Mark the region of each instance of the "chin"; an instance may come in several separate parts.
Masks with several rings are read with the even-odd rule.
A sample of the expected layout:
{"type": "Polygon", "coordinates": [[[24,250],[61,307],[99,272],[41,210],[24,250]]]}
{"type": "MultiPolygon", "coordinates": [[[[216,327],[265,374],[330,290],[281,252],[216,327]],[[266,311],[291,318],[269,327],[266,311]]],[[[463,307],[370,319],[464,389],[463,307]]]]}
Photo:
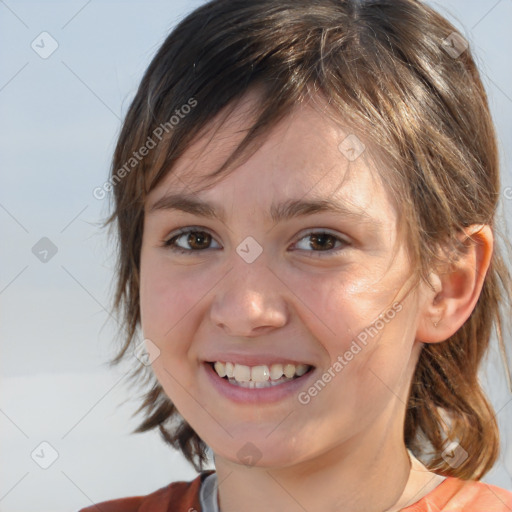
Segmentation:
{"type": "Polygon", "coordinates": [[[253,437],[247,435],[241,440],[236,441],[231,440],[228,445],[219,450],[213,450],[216,456],[224,459],[232,463],[250,468],[255,467],[269,469],[274,469],[286,467],[302,462],[306,458],[306,454],[298,453],[296,448],[288,445],[284,444],[284,440],[277,437],[273,440],[266,439],[265,436],[253,437]]]}

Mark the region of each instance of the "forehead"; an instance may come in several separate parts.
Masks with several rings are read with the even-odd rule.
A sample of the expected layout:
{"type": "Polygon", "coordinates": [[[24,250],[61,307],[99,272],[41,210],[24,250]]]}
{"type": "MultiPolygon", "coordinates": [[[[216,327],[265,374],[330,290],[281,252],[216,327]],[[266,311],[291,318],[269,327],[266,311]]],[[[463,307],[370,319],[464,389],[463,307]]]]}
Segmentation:
{"type": "Polygon", "coordinates": [[[213,181],[208,176],[220,167],[240,143],[254,122],[259,99],[257,92],[251,92],[241,99],[239,103],[220,113],[188,147],[161,183],[150,193],[147,203],[149,209],[165,194],[188,194],[206,201],[228,196],[241,198],[246,205],[266,207],[279,201],[301,198],[305,200],[326,199],[364,211],[376,218],[385,214],[391,221],[396,220],[396,213],[387,196],[378,164],[370,151],[368,142],[333,120],[326,110],[326,102],[320,98],[296,107],[286,118],[270,129],[261,140],[256,141],[258,145],[256,151],[235,168],[228,169],[228,173],[213,181]]]}

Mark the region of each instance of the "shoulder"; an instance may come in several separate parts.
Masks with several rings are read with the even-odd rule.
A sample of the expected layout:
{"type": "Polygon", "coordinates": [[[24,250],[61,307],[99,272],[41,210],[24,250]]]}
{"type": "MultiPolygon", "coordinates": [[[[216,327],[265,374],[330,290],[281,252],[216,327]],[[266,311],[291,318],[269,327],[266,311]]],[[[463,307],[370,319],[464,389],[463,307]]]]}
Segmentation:
{"type": "Polygon", "coordinates": [[[469,481],[463,480],[453,477],[447,477],[443,482],[430,493],[413,505],[404,509],[403,512],[426,512],[432,510],[444,510],[452,512],[480,512],[485,510],[487,512],[510,512],[512,509],[512,492],[506,490],[496,486],[477,481],[469,481]]]}
{"type": "Polygon", "coordinates": [[[80,510],[79,512],[166,512],[171,509],[176,512],[200,512],[199,492],[201,484],[205,477],[214,472],[211,470],[202,473],[192,481],[180,481],[171,483],[171,484],[145,496],[137,496],[105,501],[80,510]]]}

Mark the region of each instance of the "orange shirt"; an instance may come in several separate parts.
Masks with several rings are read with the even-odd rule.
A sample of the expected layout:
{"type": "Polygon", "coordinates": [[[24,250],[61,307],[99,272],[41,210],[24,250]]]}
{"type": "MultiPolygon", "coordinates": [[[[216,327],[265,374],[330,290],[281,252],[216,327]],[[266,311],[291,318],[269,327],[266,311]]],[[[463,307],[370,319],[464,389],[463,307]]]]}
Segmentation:
{"type": "MultiPolygon", "coordinates": [[[[404,508],[401,512],[512,512],[512,492],[503,489],[495,486],[475,481],[466,481],[452,477],[448,477],[427,495],[411,506],[404,508]]],[[[195,479],[189,482],[175,482],[148,495],[108,501],[82,509],[81,512],[201,512],[199,493],[202,480],[214,471],[210,470],[202,473],[195,479]]]]}

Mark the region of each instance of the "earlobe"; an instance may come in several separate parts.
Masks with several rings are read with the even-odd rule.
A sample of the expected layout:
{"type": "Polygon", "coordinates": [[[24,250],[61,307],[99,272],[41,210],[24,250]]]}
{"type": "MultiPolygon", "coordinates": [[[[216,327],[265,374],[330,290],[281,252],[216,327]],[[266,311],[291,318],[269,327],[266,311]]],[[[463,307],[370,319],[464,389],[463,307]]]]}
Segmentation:
{"type": "Polygon", "coordinates": [[[460,236],[467,249],[461,253],[457,261],[449,264],[446,270],[438,273],[433,272],[430,276],[434,291],[425,285],[425,293],[420,304],[421,314],[416,336],[416,340],[426,343],[435,343],[444,341],[457,332],[470,316],[475,307],[481,292],[486,274],[490,264],[493,250],[493,234],[489,225],[473,225],[465,229],[465,234],[460,236]]]}

